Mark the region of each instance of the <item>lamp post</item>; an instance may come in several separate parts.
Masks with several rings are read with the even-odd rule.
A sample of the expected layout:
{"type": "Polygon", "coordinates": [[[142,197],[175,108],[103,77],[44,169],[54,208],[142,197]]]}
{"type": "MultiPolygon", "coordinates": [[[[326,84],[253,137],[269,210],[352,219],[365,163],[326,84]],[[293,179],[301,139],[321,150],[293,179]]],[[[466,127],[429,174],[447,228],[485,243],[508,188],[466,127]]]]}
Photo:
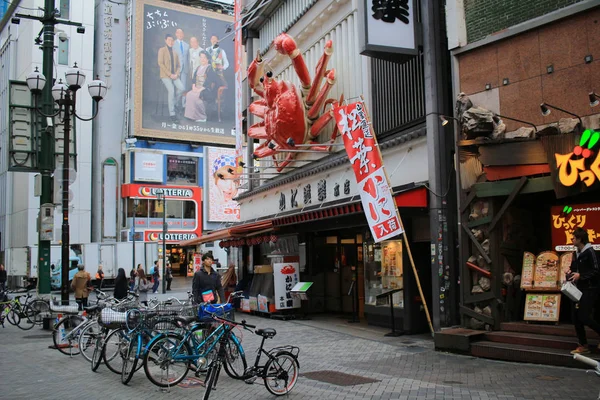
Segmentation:
{"type": "Polygon", "coordinates": [[[166,268],[166,235],[167,231],[166,218],[166,201],[163,189],[158,189],[156,192],[156,196],[158,200],[162,202],[163,213],[162,245],[162,252],[163,256],[162,263],[162,293],[165,294],[166,292],[166,282],[165,278],[166,268]]]}
{"type": "Polygon", "coordinates": [[[88,91],[95,104],[92,118],[83,118],[76,114],[76,93],[84,85],[86,76],[76,65],[72,68],[65,73],[66,86],[61,80],[52,87],[52,97],[59,107],[55,113],[51,114],[45,113],[38,108],[38,99],[46,83],[46,78],[37,69],[26,77],[26,81],[30,91],[34,94],[35,109],[39,114],[47,118],[57,117],[64,123],[63,154],[62,216],[61,267],[61,299],[63,304],[69,304],[69,257],[70,239],[68,206],[69,202],[69,172],[70,150],[70,134],[72,117],[84,121],[90,121],[98,115],[98,103],[106,95],[107,87],[105,83],[97,79],[88,84],[88,91]]]}
{"type": "Polygon", "coordinates": [[[133,202],[133,211],[132,232],[132,242],[133,246],[132,257],[132,267],[135,272],[136,263],[135,260],[135,255],[136,247],[135,249],[136,235],[136,214],[139,203],[139,199],[134,199],[133,202]]]}

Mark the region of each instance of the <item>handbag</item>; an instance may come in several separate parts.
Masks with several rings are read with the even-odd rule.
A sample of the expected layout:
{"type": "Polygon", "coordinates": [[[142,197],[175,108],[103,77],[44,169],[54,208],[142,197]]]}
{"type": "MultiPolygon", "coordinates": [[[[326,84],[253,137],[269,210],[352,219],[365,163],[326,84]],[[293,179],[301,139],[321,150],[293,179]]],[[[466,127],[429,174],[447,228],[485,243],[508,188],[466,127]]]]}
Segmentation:
{"type": "Polygon", "coordinates": [[[561,288],[561,292],[571,300],[575,302],[579,302],[580,298],[581,300],[582,293],[572,282],[568,281],[564,283],[563,284],[561,288]]]}

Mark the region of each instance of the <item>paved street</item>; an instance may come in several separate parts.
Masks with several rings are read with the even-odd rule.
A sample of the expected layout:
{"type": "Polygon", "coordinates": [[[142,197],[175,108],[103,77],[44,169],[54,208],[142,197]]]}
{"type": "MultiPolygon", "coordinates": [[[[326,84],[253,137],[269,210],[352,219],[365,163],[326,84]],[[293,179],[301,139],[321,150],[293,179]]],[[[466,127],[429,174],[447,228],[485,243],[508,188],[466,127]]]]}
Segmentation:
{"type": "MultiPolygon", "coordinates": [[[[280,321],[248,316],[248,322],[264,327],[270,326],[277,330],[277,335],[269,345],[295,344],[301,348],[300,356],[301,374],[319,371],[336,371],[374,380],[374,382],[350,386],[342,386],[316,380],[327,375],[322,372],[301,377],[289,398],[294,399],[493,399],[595,399],[600,389],[600,379],[579,370],[499,362],[434,352],[432,342],[427,336],[391,338],[383,338],[385,330],[359,325],[347,324],[345,320],[336,317],[318,318],[307,321],[280,321]]],[[[128,386],[121,385],[120,377],[101,366],[96,374],[91,371],[89,363],[80,356],[71,359],[47,347],[53,342],[49,333],[37,328],[30,331],[22,331],[9,325],[0,331],[0,399],[165,399],[170,398],[197,399],[202,388],[175,387],[166,392],[160,391],[147,380],[142,369],[138,371],[128,386]]],[[[231,379],[223,374],[218,389],[214,395],[214,399],[273,399],[260,381],[252,386],[231,379]]],[[[245,331],[242,339],[250,362],[259,338],[245,331]]]]}

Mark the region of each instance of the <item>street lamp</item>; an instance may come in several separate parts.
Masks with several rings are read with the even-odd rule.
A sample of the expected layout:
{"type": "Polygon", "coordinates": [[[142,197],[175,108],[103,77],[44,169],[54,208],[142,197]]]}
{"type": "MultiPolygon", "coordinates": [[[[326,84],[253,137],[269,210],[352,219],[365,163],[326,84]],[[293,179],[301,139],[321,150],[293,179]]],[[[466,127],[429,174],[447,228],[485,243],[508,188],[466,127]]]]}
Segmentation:
{"type": "Polygon", "coordinates": [[[75,65],[70,69],[65,73],[66,86],[61,80],[52,87],[52,96],[59,108],[54,114],[47,114],[41,111],[38,106],[38,100],[46,83],[46,77],[36,69],[26,77],[27,84],[34,97],[36,112],[47,118],[57,117],[64,123],[63,154],[63,162],[62,211],[63,215],[62,222],[61,256],[62,260],[61,271],[61,299],[63,304],[69,304],[69,255],[70,241],[68,205],[69,201],[69,176],[70,136],[71,120],[73,116],[82,121],[91,121],[98,115],[98,103],[105,97],[107,90],[106,84],[97,78],[88,84],[88,91],[95,104],[92,118],[83,118],[76,114],[76,93],[85,83],[86,74],[75,65]]]}
{"type": "Polygon", "coordinates": [[[133,244],[132,267],[135,272],[136,264],[135,259],[135,255],[136,247],[135,249],[136,233],[136,214],[139,203],[139,199],[134,199],[133,202],[133,212],[132,233],[132,242],[133,244]]]}
{"type": "Polygon", "coordinates": [[[166,268],[166,235],[167,231],[166,218],[166,203],[165,194],[162,188],[161,189],[156,190],[156,194],[157,200],[162,202],[163,214],[163,220],[162,239],[163,243],[162,244],[162,252],[163,256],[162,265],[162,293],[165,294],[166,292],[166,285],[165,287],[166,282],[165,278],[166,268]]]}

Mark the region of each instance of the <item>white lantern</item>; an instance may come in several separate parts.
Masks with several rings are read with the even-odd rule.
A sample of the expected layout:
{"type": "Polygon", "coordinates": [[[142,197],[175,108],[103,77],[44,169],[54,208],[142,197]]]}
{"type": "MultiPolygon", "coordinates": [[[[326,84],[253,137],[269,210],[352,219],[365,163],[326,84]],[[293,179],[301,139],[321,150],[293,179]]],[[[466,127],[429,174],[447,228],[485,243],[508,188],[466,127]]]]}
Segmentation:
{"type": "Polygon", "coordinates": [[[85,82],[86,77],[84,72],[77,67],[77,63],[75,63],[73,68],[69,69],[65,75],[66,81],[68,86],[70,90],[75,91],[81,88],[85,82]]]}
{"type": "Polygon", "coordinates": [[[52,87],[52,95],[55,101],[58,102],[64,99],[65,96],[68,89],[68,87],[64,84],[63,84],[62,80],[58,80],[60,81],[52,87]]]}
{"type": "Polygon", "coordinates": [[[90,95],[94,100],[99,101],[103,99],[106,95],[107,91],[107,87],[106,83],[101,80],[100,81],[97,76],[96,80],[94,80],[88,84],[88,90],[90,95]]]}
{"type": "Polygon", "coordinates": [[[46,83],[46,79],[44,75],[38,71],[38,68],[36,67],[34,72],[30,73],[26,78],[26,82],[31,92],[36,93],[40,93],[44,88],[46,83]]]}

